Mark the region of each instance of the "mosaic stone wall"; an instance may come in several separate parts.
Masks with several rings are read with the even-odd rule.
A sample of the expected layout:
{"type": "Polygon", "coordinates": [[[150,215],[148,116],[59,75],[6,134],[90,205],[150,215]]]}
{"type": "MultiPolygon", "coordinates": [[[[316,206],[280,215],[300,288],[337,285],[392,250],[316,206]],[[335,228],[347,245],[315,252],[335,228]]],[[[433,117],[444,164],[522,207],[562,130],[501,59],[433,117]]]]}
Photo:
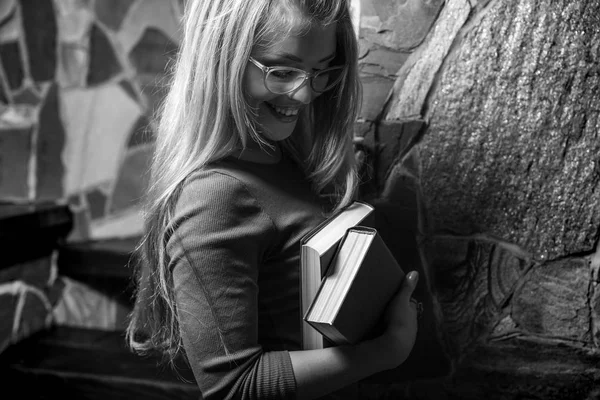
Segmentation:
{"type": "Polygon", "coordinates": [[[69,240],[135,235],[141,230],[138,205],[147,181],[146,173],[152,146],[152,130],[148,118],[165,91],[161,79],[167,62],[177,48],[182,2],[159,0],[2,0],[0,8],[0,198],[18,201],[48,199],[68,201],[76,214],[76,227],[69,240]]]}

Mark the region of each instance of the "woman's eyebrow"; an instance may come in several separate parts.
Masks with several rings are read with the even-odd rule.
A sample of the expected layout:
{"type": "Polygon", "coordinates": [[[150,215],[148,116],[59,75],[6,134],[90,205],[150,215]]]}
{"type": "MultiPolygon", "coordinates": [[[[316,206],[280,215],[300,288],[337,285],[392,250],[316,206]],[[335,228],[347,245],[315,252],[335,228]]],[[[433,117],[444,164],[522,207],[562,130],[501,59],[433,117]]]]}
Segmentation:
{"type": "MultiPolygon", "coordinates": [[[[293,54],[289,53],[281,53],[277,54],[277,57],[285,58],[298,63],[302,63],[303,61],[302,59],[293,54]]],[[[335,52],[331,54],[318,61],[318,63],[323,63],[329,61],[330,61],[335,58],[336,54],[335,52]]]]}

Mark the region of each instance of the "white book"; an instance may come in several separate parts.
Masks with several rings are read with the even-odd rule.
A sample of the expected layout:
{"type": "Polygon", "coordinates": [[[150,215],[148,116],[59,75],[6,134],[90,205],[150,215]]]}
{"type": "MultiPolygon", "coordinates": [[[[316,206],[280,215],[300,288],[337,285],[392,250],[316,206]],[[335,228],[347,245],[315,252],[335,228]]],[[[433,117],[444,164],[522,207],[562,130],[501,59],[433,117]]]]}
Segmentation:
{"type": "Polygon", "coordinates": [[[368,218],[372,213],[375,207],[361,201],[355,201],[327,219],[302,238],[301,243],[301,251],[300,255],[301,267],[301,293],[302,341],[304,350],[313,349],[319,349],[324,348],[323,335],[303,319],[315,297],[327,270],[340,242],[349,228],[359,225],[370,225],[368,218]]]}

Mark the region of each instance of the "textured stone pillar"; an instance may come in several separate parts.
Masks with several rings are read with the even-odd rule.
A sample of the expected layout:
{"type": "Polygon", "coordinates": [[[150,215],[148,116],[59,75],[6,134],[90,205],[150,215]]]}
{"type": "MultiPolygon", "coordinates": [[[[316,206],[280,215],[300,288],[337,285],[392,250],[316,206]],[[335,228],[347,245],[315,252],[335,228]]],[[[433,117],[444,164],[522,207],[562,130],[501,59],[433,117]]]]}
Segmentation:
{"type": "MultiPolygon", "coordinates": [[[[412,181],[422,204],[419,224],[422,249],[440,310],[440,320],[448,351],[455,362],[455,371],[442,385],[444,394],[462,398],[512,398],[580,399],[600,397],[600,308],[598,283],[600,218],[600,0],[498,0],[486,1],[448,0],[426,38],[400,68],[381,125],[399,127],[380,139],[389,142],[400,136],[407,121],[423,120],[426,125],[389,165],[385,166],[384,187],[402,187],[402,182],[412,181]]],[[[382,197],[394,196],[384,191],[382,197]]]]}

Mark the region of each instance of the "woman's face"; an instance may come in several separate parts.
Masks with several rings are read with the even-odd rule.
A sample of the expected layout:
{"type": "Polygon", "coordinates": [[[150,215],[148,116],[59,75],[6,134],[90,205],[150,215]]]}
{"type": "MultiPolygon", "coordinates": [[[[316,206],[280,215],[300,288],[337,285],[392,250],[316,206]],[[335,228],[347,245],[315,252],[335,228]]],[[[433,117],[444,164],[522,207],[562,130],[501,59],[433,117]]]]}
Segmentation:
{"type": "MultiPolygon", "coordinates": [[[[280,141],[290,137],[296,125],[298,117],[306,106],[320,94],[313,91],[308,80],[299,88],[289,93],[283,94],[274,94],[265,87],[262,70],[249,61],[244,76],[244,89],[249,97],[248,102],[258,113],[257,117],[259,133],[271,141],[280,141]]],[[[279,66],[293,67],[309,72],[314,72],[328,67],[336,52],[336,26],[334,24],[326,27],[313,26],[307,33],[299,36],[292,35],[282,40],[271,38],[273,44],[259,54],[253,55],[255,59],[266,67],[279,66]]]]}

